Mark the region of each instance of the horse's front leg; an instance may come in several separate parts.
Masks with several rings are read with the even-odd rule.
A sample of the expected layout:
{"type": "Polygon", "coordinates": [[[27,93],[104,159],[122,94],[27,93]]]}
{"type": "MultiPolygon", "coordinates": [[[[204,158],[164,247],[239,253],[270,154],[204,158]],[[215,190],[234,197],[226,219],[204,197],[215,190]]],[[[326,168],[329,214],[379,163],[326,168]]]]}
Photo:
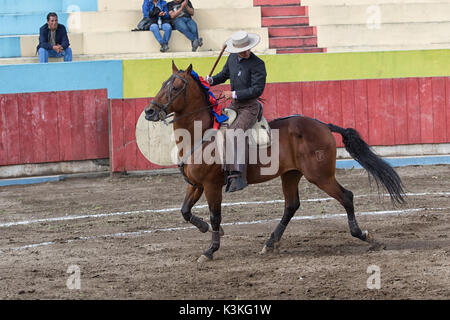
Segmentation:
{"type": "Polygon", "coordinates": [[[203,193],[203,188],[199,187],[195,187],[189,184],[187,191],[181,210],[184,219],[189,222],[195,226],[203,233],[207,232],[209,229],[208,223],[204,221],[200,218],[196,216],[191,213],[191,209],[200,198],[203,193]]]}
{"type": "Polygon", "coordinates": [[[197,261],[198,263],[202,263],[213,259],[213,254],[219,249],[220,245],[220,237],[223,232],[221,226],[221,214],[222,192],[222,184],[216,185],[211,185],[205,186],[205,194],[208,204],[211,216],[212,238],[210,246],[200,257],[197,261]]]}

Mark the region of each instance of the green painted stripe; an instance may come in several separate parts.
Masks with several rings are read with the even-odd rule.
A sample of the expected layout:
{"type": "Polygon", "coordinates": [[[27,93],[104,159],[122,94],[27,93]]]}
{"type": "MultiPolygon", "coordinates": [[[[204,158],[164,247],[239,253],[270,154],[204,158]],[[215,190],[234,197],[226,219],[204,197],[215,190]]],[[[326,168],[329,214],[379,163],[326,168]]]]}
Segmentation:
{"type": "MultiPolygon", "coordinates": [[[[441,50],[425,50],[403,51],[333,53],[277,55],[261,55],[260,57],[265,60],[269,83],[281,82],[340,80],[369,79],[416,77],[450,76],[450,49],[441,50]]],[[[171,74],[171,59],[153,59],[149,60],[123,60],[124,88],[124,98],[150,97],[156,95],[162,84],[171,74]]],[[[206,57],[202,58],[185,58],[173,59],[180,69],[184,69],[192,62],[195,71],[203,76],[209,73],[215,61],[215,57],[206,57]]],[[[227,58],[223,57],[217,67],[215,72],[220,71],[227,58]]]]}

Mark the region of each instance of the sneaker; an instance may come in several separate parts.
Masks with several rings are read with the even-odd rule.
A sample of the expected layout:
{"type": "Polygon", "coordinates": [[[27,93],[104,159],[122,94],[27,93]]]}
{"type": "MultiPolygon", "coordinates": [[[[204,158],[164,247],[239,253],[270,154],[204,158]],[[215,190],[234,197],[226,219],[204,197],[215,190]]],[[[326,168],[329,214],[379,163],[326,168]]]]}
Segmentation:
{"type": "Polygon", "coordinates": [[[162,44],[160,50],[161,52],[165,52],[168,51],[169,48],[167,44],[162,44]]]}
{"type": "Polygon", "coordinates": [[[192,43],[192,51],[195,52],[199,46],[199,42],[198,39],[195,39],[192,43]]]}
{"type": "Polygon", "coordinates": [[[204,39],[200,38],[199,37],[198,42],[199,47],[201,47],[203,44],[203,40],[204,39]]]}

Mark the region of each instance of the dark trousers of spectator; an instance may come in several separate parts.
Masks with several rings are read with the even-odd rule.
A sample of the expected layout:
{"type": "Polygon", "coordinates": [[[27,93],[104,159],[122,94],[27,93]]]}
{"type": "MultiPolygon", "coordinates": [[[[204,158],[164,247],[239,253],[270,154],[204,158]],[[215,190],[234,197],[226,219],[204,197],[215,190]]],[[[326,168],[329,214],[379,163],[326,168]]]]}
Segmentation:
{"type": "Polygon", "coordinates": [[[176,29],[186,36],[191,42],[192,45],[194,41],[194,40],[198,39],[198,28],[196,23],[193,19],[186,17],[180,17],[175,19],[173,23],[176,29]]]}

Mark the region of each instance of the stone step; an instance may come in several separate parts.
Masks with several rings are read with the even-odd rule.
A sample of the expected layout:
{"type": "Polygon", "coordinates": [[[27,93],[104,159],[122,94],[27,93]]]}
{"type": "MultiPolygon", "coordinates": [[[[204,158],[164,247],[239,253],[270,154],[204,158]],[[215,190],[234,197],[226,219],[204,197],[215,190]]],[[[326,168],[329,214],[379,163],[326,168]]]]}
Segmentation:
{"type": "Polygon", "coordinates": [[[445,4],[441,3],[431,3],[425,4],[409,3],[371,5],[331,6],[320,6],[316,5],[309,7],[309,20],[311,24],[316,26],[321,25],[356,24],[364,24],[371,25],[379,23],[404,23],[409,22],[413,23],[426,22],[441,22],[450,21],[450,2],[445,4]]]}
{"type": "Polygon", "coordinates": [[[307,53],[320,53],[327,52],[327,49],[325,48],[309,47],[305,47],[301,48],[279,48],[275,51],[277,51],[277,54],[288,54],[307,53]]]}
{"type": "MultiPolygon", "coordinates": [[[[160,47],[151,31],[140,31],[136,32],[126,31],[122,32],[104,32],[82,33],[70,33],[69,38],[73,54],[83,55],[100,55],[130,53],[159,53],[160,47]]],[[[199,31],[199,36],[203,38],[203,46],[197,49],[199,51],[220,50],[225,40],[239,29],[209,29],[199,31]]],[[[169,46],[172,52],[185,52],[191,50],[191,42],[183,35],[177,31],[173,31],[169,42],[169,46]]],[[[34,56],[38,42],[38,35],[21,37],[22,56],[34,56]]],[[[256,33],[261,36],[261,42],[254,48],[258,52],[265,52],[269,47],[268,28],[258,28],[256,29],[248,29],[248,32],[256,33]]]]}
{"type": "Polygon", "coordinates": [[[352,25],[331,25],[317,26],[318,42],[318,47],[355,47],[370,46],[374,47],[379,46],[408,46],[410,47],[436,44],[434,45],[450,43],[450,21],[448,22],[426,23],[401,23],[383,24],[378,28],[369,29],[366,24],[352,25]]]}
{"type": "Polygon", "coordinates": [[[261,16],[264,17],[291,16],[307,16],[308,14],[307,7],[301,6],[281,6],[277,7],[262,7],[261,10],[261,16]]]}
{"type": "MultiPolygon", "coordinates": [[[[83,61],[106,60],[114,60],[157,59],[168,58],[172,59],[177,58],[204,57],[217,57],[221,51],[218,50],[214,51],[195,52],[189,51],[180,52],[152,53],[130,54],[115,54],[93,55],[73,55],[73,61],[83,61]]],[[[37,55],[36,57],[5,58],[0,59],[0,65],[16,64],[20,64],[39,63],[37,55]]],[[[263,52],[259,52],[262,54],[276,54],[276,49],[269,49],[263,52]]],[[[61,62],[64,60],[61,58],[49,58],[49,62],[61,62]]]]}
{"type": "Polygon", "coordinates": [[[297,27],[269,27],[269,37],[282,37],[303,36],[308,36],[317,35],[317,31],[315,27],[307,26],[301,26],[297,27]]]}
{"type": "Polygon", "coordinates": [[[40,13],[45,17],[48,12],[67,12],[75,10],[80,11],[97,11],[97,5],[96,1],[76,0],[0,0],[0,14],[23,14],[40,13]]]}
{"type": "Polygon", "coordinates": [[[284,26],[296,26],[309,25],[309,18],[305,16],[299,16],[295,17],[263,17],[262,20],[262,25],[263,27],[284,26]]]}
{"type": "Polygon", "coordinates": [[[312,47],[317,46],[317,37],[315,36],[311,36],[307,37],[273,37],[269,39],[269,42],[270,48],[279,48],[312,47]]]}
{"type": "Polygon", "coordinates": [[[450,49],[450,42],[446,43],[432,44],[417,44],[409,45],[405,44],[399,45],[377,45],[373,46],[367,45],[342,46],[331,46],[327,48],[327,52],[333,53],[344,52],[365,52],[388,51],[396,51],[419,50],[423,50],[446,49],[450,49]]]}
{"type": "MultiPolygon", "coordinates": [[[[142,12],[135,10],[130,10],[126,11],[113,11],[91,12],[84,12],[73,14],[69,17],[68,28],[70,32],[100,32],[129,31],[134,29],[142,18],[142,12]]],[[[231,26],[238,26],[243,29],[261,27],[261,13],[259,8],[242,8],[238,10],[234,8],[199,9],[195,11],[195,21],[200,29],[227,28],[231,26]]]]}
{"type": "Polygon", "coordinates": [[[448,0],[301,0],[302,5],[309,6],[325,5],[330,6],[337,5],[348,6],[364,4],[367,5],[390,4],[399,4],[403,3],[414,4],[420,3],[424,4],[437,3],[448,3],[448,0]]]}
{"type": "MultiPolygon", "coordinates": [[[[233,0],[222,0],[218,1],[204,0],[191,0],[194,9],[204,9],[227,8],[249,8],[253,7],[253,0],[241,0],[237,1],[233,0]]],[[[112,11],[141,10],[142,8],[143,0],[98,0],[98,11],[112,11]]]]}
{"type": "Polygon", "coordinates": [[[255,6],[283,6],[288,5],[286,6],[296,5],[300,5],[300,0],[253,0],[254,7],[255,6]]]}

